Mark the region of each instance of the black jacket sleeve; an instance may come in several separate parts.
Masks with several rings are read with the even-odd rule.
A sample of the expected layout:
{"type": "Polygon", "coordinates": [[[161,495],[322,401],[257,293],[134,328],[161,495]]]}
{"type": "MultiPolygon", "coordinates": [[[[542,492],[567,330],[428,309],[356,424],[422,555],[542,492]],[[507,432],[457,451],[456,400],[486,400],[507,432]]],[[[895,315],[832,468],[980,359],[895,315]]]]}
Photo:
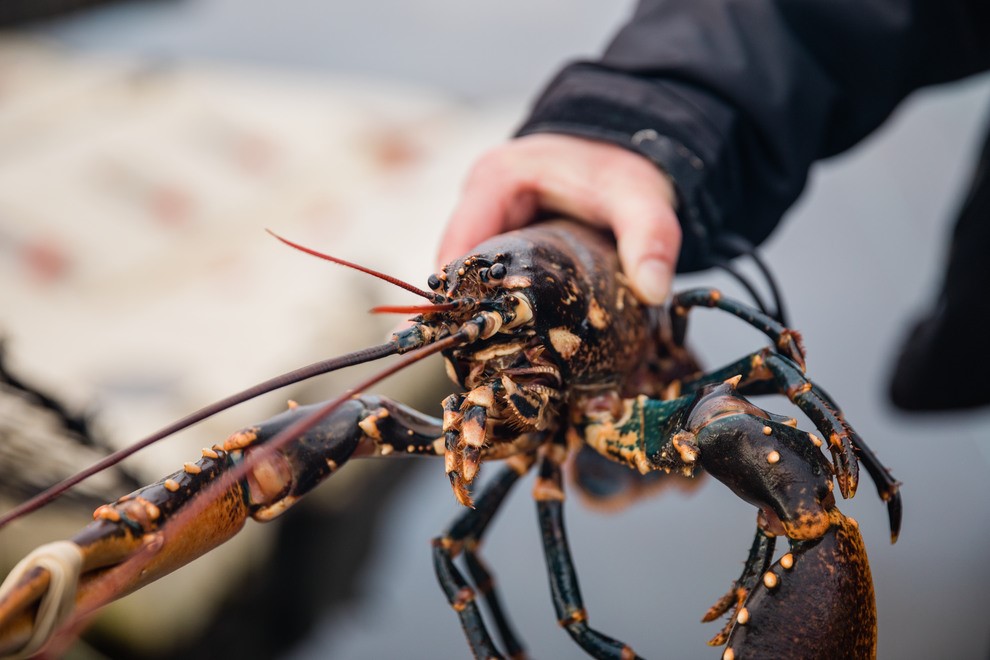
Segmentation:
{"type": "Polygon", "coordinates": [[[812,161],[844,151],[876,128],[905,96],[919,87],[956,79],[990,68],[990,0],[642,0],[630,22],[620,31],[599,62],[577,62],[565,68],[547,88],[518,133],[557,132],[609,141],[646,155],[671,176],[677,188],[685,240],[680,270],[705,268],[714,237],[730,231],[757,243],[766,238],[803,189],[812,161]]]}

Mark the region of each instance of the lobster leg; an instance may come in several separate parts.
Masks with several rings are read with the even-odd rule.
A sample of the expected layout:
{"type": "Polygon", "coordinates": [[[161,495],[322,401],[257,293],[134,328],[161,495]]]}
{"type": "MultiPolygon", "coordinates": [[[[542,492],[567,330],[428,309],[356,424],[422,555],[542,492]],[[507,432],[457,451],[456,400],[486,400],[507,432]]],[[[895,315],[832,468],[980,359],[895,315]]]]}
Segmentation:
{"type": "Polygon", "coordinates": [[[631,660],[639,657],[629,646],[591,628],[588,621],[565,531],[563,516],[564,493],[560,465],[566,452],[560,444],[552,445],[543,454],[534,491],[550,583],[552,597],[559,623],[588,654],[595,658],[617,660],[631,660]]]}
{"type": "Polygon", "coordinates": [[[39,551],[0,587],[0,654],[40,648],[75,609],[84,613],[122,596],[170,572],[228,540],[239,531],[249,516],[263,522],[275,518],[354,455],[443,454],[438,444],[440,421],[380,397],[365,396],[347,401],[309,431],[253,467],[242,481],[234,481],[213,495],[201,514],[193,517],[181,515],[193,501],[199,502],[209,487],[266,441],[271,439],[322,405],[297,407],[253,427],[235,433],[224,442],[204,451],[201,459],[166,478],[96,510],[93,521],[69,541],[57,543],[52,551],[39,551]],[[46,629],[34,631],[42,618],[47,620],[46,629]],[[38,618],[39,603],[43,603],[42,613],[59,613],[38,618]],[[186,518],[181,528],[169,523],[186,518]],[[140,553],[138,564],[127,561],[140,553]]]}
{"type": "Polygon", "coordinates": [[[709,641],[709,645],[718,646],[725,644],[730,632],[737,613],[744,603],[749,595],[758,584],[762,575],[769,569],[772,561],[776,538],[758,527],[742,573],[734,582],[726,594],[721,597],[704,615],[701,622],[712,622],[733,608],[733,616],[721,632],[709,641]]]}
{"type": "MultiPolygon", "coordinates": [[[[763,361],[781,391],[785,394],[817,424],[819,419],[833,423],[838,420],[849,432],[845,435],[833,435],[829,437],[830,448],[837,461],[840,455],[844,461],[855,463],[857,458],[862,461],[875,484],[882,500],[887,503],[892,542],[896,541],[900,530],[902,508],[898,482],[894,479],[858,434],[843,419],[842,414],[824,391],[805,377],[793,364],[777,355],[770,354],[763,361]],[[850,448],[854,455],[848,456],[850,448]]],[[[840,489],[844,485],[840,479],[840,489]]]]}
{"type": "Polygon", "coordinates": [[[677,345],[683,345],[686,333],[688,312],[694,306],[716,307],[741,319],[767,335],[773,342],[778,351],[798,364],[803,371],[805,367],[804,351],[799,333],[786,327],[771,317],[745,304],[723,296],[720,291],[712,288],[697,288],[675,295],[670,306],[670,314],[674,340],[677,345]]]}
{"type": "Polygon", "coordinates": [[[490,573],[478,555],[478,548],[483,534],[511,488],[531,467],[533,460],[529,455],[510,459],[507,466],[485,487],[474,508],[460,515],[442,537],[435,538],[433,542],[434,565],[438,580],[453,609],[457,612],[474,655],[479,658],[501,657],[489,635],[475,601],[476,593],[480,593],[493,617],[499,635],[510,658],[520,659],[525,657],[525,652],[503,609],[490,573]],[[462,552],[475,587],[471,587],[454,564],[454,559],[462,552]]]}
{"type": "Polygon", "coordinates": [[[829,447],[834,457],[840,488],[846,498],[851,497],[855,491],[857,459],[862,462],[875,485],[882,500],[887,503],[892,542],[896,541],[900,531],[902,508],[899,485],[864,441],[846,421],[840,410],[826,391],[806,377],[799,367],[790,360],[767,349],[763,349],[700,378],[683,382],[681,390],[686,393],[697,392],[707,386],[735,376],[742,376],[737,389],[746,395],[767,394],[778,394],[786,396],[808,416],[829,441],[829,447]]]}
{"type": "Polygon", "coordinates": [[[461,429],[463,421],[463,416],[460,410],[465,401],[465,396],[461,394],[451,394],[442,402],[443,412],[443,430],[445,449],[445,471],[449,479],[456,498],[461,504],[470,507],[472,503],[468,487],[463,478],[463,455],[461,451],[461,429]]]}
{"type": "Polygon", "coordinates": [[[827,436],[837,470],[837,479],[843,496],[850,499],[855,493],[858,480],[858,460],[862,461],[875,484],[882,500],[887,503],[892,542],[898,538],[901,518],[901,502],[898,490],[899,484],[889,473],[876,456],[843,419],[840,409],[826,392],[804,377],[805,362],[799,334],[759,311],[736,301],[724,297],[715,289],[699,288],[674,296],[670,313],[674,339],[677,344],[683,344],[686,331],[688,310],[695,306],[717,307],[734,315],[760,330],[774,341],[778,354],[767,351],[757,353],[695,381],[684,383],[684,391],[693,391],[708,383],[743,373],[740,389],[749,394],[773,392],[784,394],[803,410],[827,436]],[[774,381],[768,390],[761,389],[774,381]],[[737,367],[738,371],[728,372],[737,367]]]}

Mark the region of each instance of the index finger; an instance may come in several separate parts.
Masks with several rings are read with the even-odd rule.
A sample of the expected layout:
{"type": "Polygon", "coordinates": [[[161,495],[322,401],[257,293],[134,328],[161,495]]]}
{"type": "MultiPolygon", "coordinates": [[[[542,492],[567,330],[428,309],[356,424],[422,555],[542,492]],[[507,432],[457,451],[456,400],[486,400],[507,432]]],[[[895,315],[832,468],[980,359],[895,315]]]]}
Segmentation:
{"type": "Polygon", "coordinates": [[[527,191],[522,181],[501,177],[473,178],[467,184],[461,197],[447,224],[438,253],[438,267],[446,264],[464,254],[484,240],[503,232],[523,225],[536,210],[536,197],[534,193],[527,191]]]}

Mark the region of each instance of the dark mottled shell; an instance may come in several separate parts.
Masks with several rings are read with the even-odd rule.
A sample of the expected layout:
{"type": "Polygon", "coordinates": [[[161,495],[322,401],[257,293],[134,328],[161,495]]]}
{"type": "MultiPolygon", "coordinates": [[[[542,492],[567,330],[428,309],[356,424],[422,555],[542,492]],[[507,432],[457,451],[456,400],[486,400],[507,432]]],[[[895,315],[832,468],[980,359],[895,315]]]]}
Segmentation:
{"type": "MultiPolygon", "coordinates": [[[[569,386],[614,386],[651,355],[651,310],[638,302],[621,273],[613,241],[606,235],[590,228],[561,221],[553,221],[511,232],[482,243],[464,259],[455,262],[448,267],[448,294],[481,296],[485,295],[478,272],[492,262],[504,263],[507,267],[506,288],[520,290],[533,302],[536,338],[557,365],[569,386]]],[[[469,350],[482,349],[487,345],[481,342],[469,350]]]]}

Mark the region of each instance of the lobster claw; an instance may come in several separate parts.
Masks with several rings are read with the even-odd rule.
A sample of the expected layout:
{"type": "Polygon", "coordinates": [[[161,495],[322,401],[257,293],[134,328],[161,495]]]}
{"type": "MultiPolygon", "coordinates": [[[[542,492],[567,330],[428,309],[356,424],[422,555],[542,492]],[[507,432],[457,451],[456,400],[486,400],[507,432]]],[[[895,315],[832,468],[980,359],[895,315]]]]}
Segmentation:
{"type": "Polygon", "coordinates": [[[148,520],[146,528],[135,523],[136,514],[159,508],[151,501],[162,482],[143,490],[148,499],[137,497],[99,508],[96,513],[97,519],[70,540],[58,541],[39,547],[17,565],[0,588],[0,656],[29,657],[38,652],[68,622],[145,585],[185,564],[228,540],[242,528],[250,513],[241,494],[240,484],[235,484],[236,492],[222,498],[178,533],[179,543],[166,544],[155,520],[148,520]],[[139,563],[133,568],[123,566],[124,561],[139,556],[139,563]],[[128,512],[128,523],[121,522],[128,512]]]}
{"type": "Polygon", "coordinates": [[[242,480],[227,478],[246,455],[319,406],[300,407],[231,435],[225,442],[203,450],[202,458],[165,478],[96,510],[93,521],[70,540],[46,544],[24,559],[0,587],[0,655],[31,656],[68,623],[171,572],[236,536],[249,517],[265,522],[288,508],[299,496],[333,471],[327,460],[345,462],[362,436],[356,420],[362,406],[351,401],[290,447],[254,465],[242,480]],[[201,497],[215,486],[222,486],[210,497],[201,497]],[[196,515],[187,515],[192,507],[198,508],[196,515]],[[320,460],[310,460],[315,453],[320,460]]]}
{"type": "MultiPolygon", "coordinates": [[[[731,608],[735,597],[742,600],[734,614],[723,660],[745,657],[768,658],[873,658],[876,651],[876,610],[872,579],[864,544],[856,522],[836,509],[832,488],[832,469],[809,434],[768,415],[734,393],[734,380],[706,388],[687,421],[695,426],[704,468],[745,500],[758,507],[758,534],[742,577],[703,619],[709,621],[731,608]],[[775,536],[787,536],[791,549],[774,564],[769,564],[775,536]]],[[[722,632],[710,643],[718,645],[725,639],[722,632]]]]}
{"type": "Polygon", "coordinates": [[[876,656],[877,620],[873,584],[864,544],[855,521],[834,508],[829,511],[830,527],[821,539],[792,542],[790,551],[773,564],[736,614],[723,659],[744,657],[773,658],[793,657],[808,658],[872,658],[876,656]]]}
{"type": "Polygon", "coordinates": [[[436,453],[434,441],[441,434],[439,421],[377,396],[365,395],[341,401],[326,415],[327,405],[295,406],[275,417],[232,434],[222,443],[203,450],[202,458],[163,479],[96,510],[93,521],[70,540],[43,545],[22,562],[0,587],[0,656],[13,653],[23,657],[36,652],[68,623],[173,571],[237,535],[249,517],[263,523],[277,517],[356,454],[416,453],[436,453]],[[279,448],[278,436],[292,431],[300,421],[314,424],[279,448]],[[240,466],[248,467],[242,477],[234,478],[240,466]]]}

